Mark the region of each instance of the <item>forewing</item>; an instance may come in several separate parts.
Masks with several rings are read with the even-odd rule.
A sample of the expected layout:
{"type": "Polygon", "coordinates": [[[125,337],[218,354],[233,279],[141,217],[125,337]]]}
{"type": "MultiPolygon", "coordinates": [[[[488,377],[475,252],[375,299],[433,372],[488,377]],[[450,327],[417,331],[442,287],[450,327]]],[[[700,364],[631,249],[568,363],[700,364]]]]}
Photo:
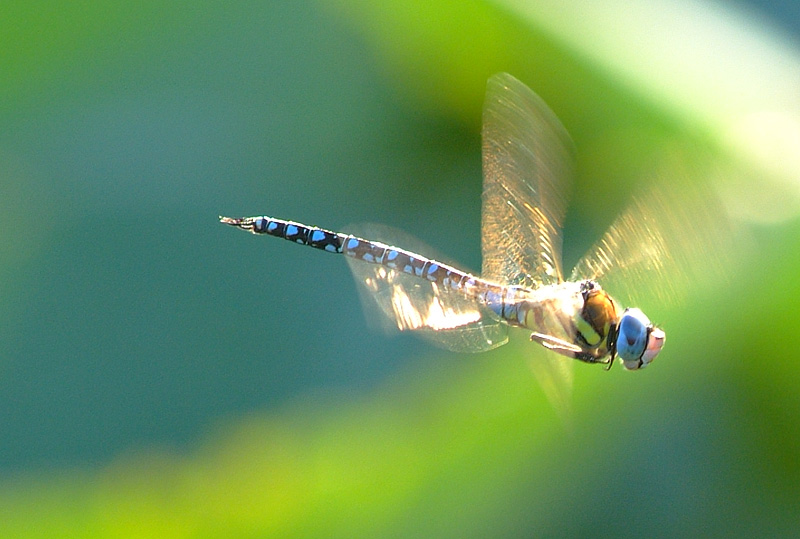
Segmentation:
{"type": "Polygon", "coordinates": [[[526,86],[509,74],[501,73],[489,78],[483,113],[483,142],[482,253],[483,259],[482,276],[490,280],[533,288],[562,281],[561,248],[561,230],[566,208],[566,191],[571,180],[574,160],[573,144],[562,124],[542,100],[526,86]]]}
{"type": "Polygon", "coordinates": [[[657,186],[649,188],[642,196],[634,197],[631,205],[618,216],[598,243],[581,259],[572,272],[572,280],[587,279],[596,280],[613,296],[628,306],[640,306],[640,302],[647,298],[662,304],[673,305],[682,301],[691,288],[701,286],[705,283],[720,283],[727,279],[731,265],[733,245],[737,236],[723,204],[712,187],[692,178],[685,185],[657,186]]]}
{"type": "MultiPolygon", "coordinates": [[[[388,267],[347,257],[348,263],[356,281],[368,321],[386,330],[411,331],[441,347],[458,352],[482,352],[507,343],[507,325],[493,311],[455,291],[422,278],[413,276],[388,267]]],[[[347,232],[360,237],[368,237],[376,241],[409,250],[427,258],[443,262],[442,257],[432,256],[432,250],[404,233],[384,226],[374,225],[358,225],[349,227],[347,232]]]]}

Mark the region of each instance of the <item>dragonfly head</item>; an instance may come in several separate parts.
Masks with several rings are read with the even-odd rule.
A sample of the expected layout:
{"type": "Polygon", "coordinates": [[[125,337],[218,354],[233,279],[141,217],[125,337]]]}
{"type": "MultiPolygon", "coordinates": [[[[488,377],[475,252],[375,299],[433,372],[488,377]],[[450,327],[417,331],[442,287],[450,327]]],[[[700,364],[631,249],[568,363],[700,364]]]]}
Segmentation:
{"type": "Polygon", "coordinates": [[[655,327],[641,310],[636,308],[628,308],[623,313],[618,322],[616,336],[616,354],[622,361],[626,369],[635,370],[646,367],[659,353],[665,343],[665,333],[662,329],[655,327]]]}

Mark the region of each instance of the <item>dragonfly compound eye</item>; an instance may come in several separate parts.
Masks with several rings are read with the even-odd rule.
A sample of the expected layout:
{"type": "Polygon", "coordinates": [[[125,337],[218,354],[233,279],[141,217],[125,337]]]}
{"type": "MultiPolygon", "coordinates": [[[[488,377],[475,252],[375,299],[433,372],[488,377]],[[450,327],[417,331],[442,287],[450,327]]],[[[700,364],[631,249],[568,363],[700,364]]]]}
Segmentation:
{"type": "Polygon", "coordinates": [[[641,361],[648,345],[648,337],[650,324],[649,320],[640,309],[631,308],[626,310],[622,315],[619,320],[616,344],[616,351],[618,356],[624,363],[626,368],[631,369],[637,369],[643,366],[641,361]]]}

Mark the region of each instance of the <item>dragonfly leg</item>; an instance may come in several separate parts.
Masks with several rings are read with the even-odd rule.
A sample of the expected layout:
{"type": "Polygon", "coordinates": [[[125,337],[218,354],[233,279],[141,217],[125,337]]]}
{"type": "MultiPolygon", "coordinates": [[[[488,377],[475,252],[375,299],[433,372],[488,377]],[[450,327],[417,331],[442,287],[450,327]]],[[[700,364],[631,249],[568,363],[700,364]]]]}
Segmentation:
{"type": "Polygon", "coordinates": [[[540,344],[546,348],[567,357],[589,363],[607,363],[609,369],[613,361],[613,357],[609,360],[605,360],[601,357],[599,357],[570,342],[548,335],[534,332],[529,339],[540,344]]]}
{"type": "Polygon", "coordinates": [[[604,362],[607,363],[607,367],[604,370],[609,371],[613,365],[616,355],[616,354],[615,350],[612,350],[609,359],[604,362]]]}
{"type": "Polygon", "coordinates": [[[573,344],[549,335],[534,332],[531,335],[530,339],[553,351],[571,358],[579,358],[579,355],[583,353],[583,349],[573,344]]]}

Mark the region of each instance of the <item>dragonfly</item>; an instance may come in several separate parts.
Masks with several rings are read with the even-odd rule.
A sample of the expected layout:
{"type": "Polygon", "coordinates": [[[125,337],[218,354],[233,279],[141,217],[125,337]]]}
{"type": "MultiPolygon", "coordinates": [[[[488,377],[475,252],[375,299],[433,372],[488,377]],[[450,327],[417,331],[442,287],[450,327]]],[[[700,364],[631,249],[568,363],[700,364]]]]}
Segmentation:
{"type": "Polygon", "coordinates": [[[561,233],[575,158],[574,146],[565,128],[543,100],[523,83],[505,72],[489,78],[483,112],[482,143],[483,177],[481,238],[482,268],[480,276],[391,243],[266,216],[234,218],[220,216],[220,222],[256,234],[273,236],[345,257],[364,297],[395,327],[423,334],[440,346],[458,352],[480,352],[506,344],[511,326],[530,331],[530,340],[561,356],[610,369],[617,358],[627,370],[642,370],[660,354],[666,339],[665,331],[656,325],[637,307],[624,307],[602,286],[601,282],[619,283],[620,291],[638,288],[645,281],[659,281],[659,289],[666,290],[672,277],[683,275],[690,269],[669,263],[694,258],[713,242],[707,223],[698,222],[684,239],[669,238],[704,213],[679,204],[677,210],[667,198],[651,193],[622,212],[598,243],[578,262],[568,279],[563,274],[561,258],[562,244],[561,233]]]}

